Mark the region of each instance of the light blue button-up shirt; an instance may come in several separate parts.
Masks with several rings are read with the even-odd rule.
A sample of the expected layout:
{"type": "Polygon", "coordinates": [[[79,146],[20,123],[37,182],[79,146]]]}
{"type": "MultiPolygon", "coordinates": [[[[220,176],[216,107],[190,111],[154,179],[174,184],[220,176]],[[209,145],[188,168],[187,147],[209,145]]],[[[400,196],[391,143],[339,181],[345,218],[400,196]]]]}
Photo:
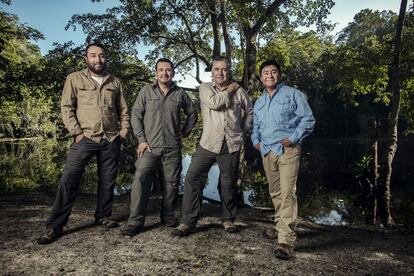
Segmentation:
{"type": "Polygon", "coordinates": [[[277,155],[282,155],[284,151],[283,147],[280,141],[287,138],[294,144],[300,144],[304,138],[312,133],[315,125],[315,118],[304,94],[300,91],[294,88],[288,86],[282,83],[278,85],[276,91],[271,98],[266,90],[263,93],[256,101],[254,106],[253,129],[251,137],[254,146],[260,142],[260,147],[261,155],[264,156],[272,151],[277,155]]]}

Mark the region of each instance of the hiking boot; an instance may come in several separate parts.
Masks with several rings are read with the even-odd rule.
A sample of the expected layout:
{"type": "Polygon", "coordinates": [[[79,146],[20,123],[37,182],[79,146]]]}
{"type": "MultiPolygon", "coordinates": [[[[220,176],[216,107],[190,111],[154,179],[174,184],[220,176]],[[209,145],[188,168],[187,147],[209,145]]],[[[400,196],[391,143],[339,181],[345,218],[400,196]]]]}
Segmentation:
{"type": "Polygon", "coordinates": [[[131,237],[139,233],[143,228],[143,226],[141,225],[127,225],[121,229],[121,234],[125,236],[131,236],[131,237]]]}
{"type": "Polygon", "coordinates": [[[58,239],[62,234],[63,232],[61,228],[47,228],[43,231],[45,232],[37,239],[37,243],[40,244],[48,244],[52,243],[58,239]]]}
{"type": "Polygon", "coordinates": [[[115,221],[113,220],[108,217],[102,217],[104,218],[99,218],[95,220],[95,224],[97,225],[101,225],[106,228],[115,228],[119,226],[119,224],[115,221]]]}
{"type": "Polygon", "coordinates": [[[277,239],[278,237],[278,233],[276,229],[269,227],[267,228],[262,232],[264,238],[265,237],[267,239],[277,239]]]}
{"type": "Polygon", "coordinates": [[[222,223],[225,231],[229,233],[235,233],[240,231],[240,229],[233,223],[235,222],[229,221],[225,221],[222,223]]]}
{"type": "Polygon", "coordinates": [[[180,237],[188,236],[196,232],[196,228],[194,226],[190,226],[186,224],[180,224],[179,226],[172,231],[172,235],[180,237]]]}
{"type": "Polygon", "coordinates": [[[279,243],[276,248],[274,252],[275,256],[280,259],[283,260],[289,260],[293,255],[293,247],[286,244],[280,243],[279,243]]]}

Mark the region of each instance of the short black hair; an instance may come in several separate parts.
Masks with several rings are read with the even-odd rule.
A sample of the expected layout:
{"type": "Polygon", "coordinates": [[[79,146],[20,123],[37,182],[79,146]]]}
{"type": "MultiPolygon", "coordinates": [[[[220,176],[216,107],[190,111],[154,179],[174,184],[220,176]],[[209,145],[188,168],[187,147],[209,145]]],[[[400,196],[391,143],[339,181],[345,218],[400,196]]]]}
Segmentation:
{"type": "Polygon", "coordinates": [[[231,68],[231,64],[230,60],[226,57],[220,55],[218,56],[217,56],[213,59],[212,64],[215,62],[223,61],[226,62],[227,65],[230,70],[231,68]]]}
{"type": "Polygon", "coordinates": [[[103,49],[103,50],[106,56],[107,50],[106,52],[106,48],[102,43],[98,42],[95,42],[90,44],[86,47],[85,52],[85,56],[87,56],[88,50],[89,48],[93,46],[98,47],[102,49],[103,49]]]}
{"type": "Polygon", "coordinates": [[[174,65],[172,61],[170,59],[166,58],[159,58],[156,62],[155,66],[155,70],[157,71],[157,67],[160,62],[166,62],[170,64],[172,68],[173,69],[174,69],[174,65]]]}
{"type": "Polygon", "coordinates": [[[259,72],[261,76],[261,74],[263,69],[268,66],[273,65],[278,69],[279,74],[283,73],[281,72],[281,68],[279,64],[276,60],[272,59],[270,59],[265,61],[260,65],[260,67],[259,72]]]}

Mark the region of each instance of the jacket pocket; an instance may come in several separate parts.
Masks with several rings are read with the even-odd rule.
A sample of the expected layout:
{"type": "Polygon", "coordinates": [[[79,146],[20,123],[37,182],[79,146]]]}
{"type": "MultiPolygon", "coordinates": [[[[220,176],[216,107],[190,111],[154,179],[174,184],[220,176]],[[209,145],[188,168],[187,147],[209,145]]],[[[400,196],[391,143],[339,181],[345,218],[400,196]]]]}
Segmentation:
{"type": "Polygon", "coordinates": [[[119,89],[115,88],[107,87],[109,88],[105,88],[103,92],[103,105],[109,107],[114,107],[116,104],[117,99],[118,95],[118,90],[119,89]]]}
{"type": "Polygon", "coordinates": [[[91,86],[79,85],[81,86],[77,87],[77,97],[78,105],[83,105],[81,104],[90,105],[97,105],[98,103],[98,92],[94,89],[96,88],[91,86]]]}

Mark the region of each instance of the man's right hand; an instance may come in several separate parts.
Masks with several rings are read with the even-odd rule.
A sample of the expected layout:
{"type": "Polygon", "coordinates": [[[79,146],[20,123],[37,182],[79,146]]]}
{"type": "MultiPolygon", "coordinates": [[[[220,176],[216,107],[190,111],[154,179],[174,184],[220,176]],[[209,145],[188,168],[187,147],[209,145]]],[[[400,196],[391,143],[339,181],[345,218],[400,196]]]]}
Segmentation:
{"type": "Polygon", "coordinates": [[[260,151],[260,147],[261,149],[260,144],[261,143],[258,143],[254,145],[255,149],[259,151],[260,151]]]}
{"type": "Polygon", "coordinates": [[[77,144],[84,138],[84,134],[82,133],[80,134],[79,134],[75,136],[75,143],[77,144]]]}
{"type": "Polygon", "coordinates": [[[147,144],[149,143],[143,142],[145,143],[140,143],[137,148],[137,152],[138,158],[141,158],[143,155],[146,149],[148,149],[149,152],[151,152],[151,149],[149,145],[147,144]]]}

